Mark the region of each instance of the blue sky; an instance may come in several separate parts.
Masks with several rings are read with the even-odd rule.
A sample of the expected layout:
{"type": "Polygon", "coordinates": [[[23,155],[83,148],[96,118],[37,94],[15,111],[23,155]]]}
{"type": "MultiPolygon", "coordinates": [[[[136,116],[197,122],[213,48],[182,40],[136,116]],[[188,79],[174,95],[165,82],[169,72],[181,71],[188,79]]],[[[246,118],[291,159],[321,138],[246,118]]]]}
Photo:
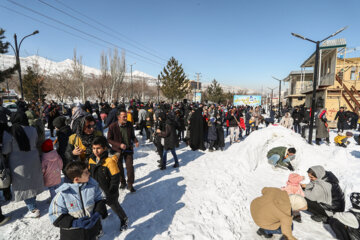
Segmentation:
{"type": "Polygon", "coordinates": [[[301,63],[316,49],[314,44],[292,37],[290,33],[295,32],[315,40],[320,40],[344,26],[350,27],[337,37],[346,38],[349,47],[360,47],[360,22],[358,17],[360,6],[360,1],[356,0],[337,1],[333,0],[261,0],[244,1],[240,0],[125,0],[104,0],[100,1],[90,0],[42,0],[96,27],[88,26],[65,15],[36,0],[11,0],[101,39],[97,40],[38,15],[6,0],[0,0],[0,27],[6,30],[7,40],[12,42],[14,33],[18,34],[19,38],[39,29],[40,33],[25,40],[21,48],[21,56],[38,55],[57,61],[62,61],[73,56],[73,49],[76,48],[79,55],[83,56],[83,63],[89,66],[99,68],[100,55],[103,50],[107,51],[115,45],[126,49],[126,60],[128,64],[135,63],[133,69],[157,76],[172,55],[182,63],[185,71],[192,80],[196,72],[200,72],[202,81],[209,82],[214,78],[224,84],[240,86],[255,89],[277,86],[277,82],[270,77],[285,78],[291,70],[299,70],[301,63]],[[45,22],[94,42],[94,43],[75,37],[1,7],[1,5],[45,22]],[[103,32],[112,32],[107,28],[103,27],[68,9],[62,3],[90,17],[116,31],[110,35],[103,32]],[[122,41],[123,37],[116,33],[120,33],[131,41],[132,45],[122,41]],[[142,56],[134,56],[130,51],[142,56]]]}

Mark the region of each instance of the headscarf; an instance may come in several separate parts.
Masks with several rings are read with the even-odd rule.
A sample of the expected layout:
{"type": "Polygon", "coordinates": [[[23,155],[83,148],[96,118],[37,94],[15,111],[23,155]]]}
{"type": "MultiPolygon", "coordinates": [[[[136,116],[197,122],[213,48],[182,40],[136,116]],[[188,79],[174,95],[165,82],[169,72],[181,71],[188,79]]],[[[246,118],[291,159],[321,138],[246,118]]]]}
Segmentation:
{"type": "Polygon", "coordinates": [[[23,151],[27,152],[31,150],[29,140],[22,126],[29,126],[28,119],[26,115],[23,111],[18,111],[12,115],[10,119],[10,120],[12,124],[11,130],[11,134],[16,140],[18,144],[21,151],[23,151]]]}
{"type": "Polygon", "coordinates": [[[85,115],[85,113],[82,108],[77,106],[78,107],[75,107],[74,113],[71,118],[70,128],[73,129],[73,124],[76,119],[85,115]]]}
{"type": "Polygon", "coordinates": [[[80,138],[82,143],[86,148],[85,152],[85,156],[88,157],[92,154],[92,143],[95,137],[94,132],[93,133],[89,135],[84,133],[83,131],[86,121],[86,117],[82,117],[79,127],[77,129],[77,133],[76,133],[80,138]]]}

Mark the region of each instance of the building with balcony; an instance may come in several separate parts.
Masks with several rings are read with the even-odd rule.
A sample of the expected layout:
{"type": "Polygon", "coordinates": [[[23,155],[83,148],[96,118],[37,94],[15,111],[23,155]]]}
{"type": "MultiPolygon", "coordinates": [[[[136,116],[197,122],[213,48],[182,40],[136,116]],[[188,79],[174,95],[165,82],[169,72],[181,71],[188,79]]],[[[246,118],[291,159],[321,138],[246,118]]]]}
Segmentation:
{"type": "Polygon", "coordinates": [[[286,99],[286,105],[293,107],[298,106],[299,106],[305,103],[305,101],[306,95],[301,92],[310,85],[312,84],[313,76],[313,70],[303,70],[299,71],[291,71],[288,76],[283,81],[288,83],[288,88],[287,93],[288,94],[284,95],[286,99]]]}
{"type": "MultiPolygon", "coordinates": [[[[346,110],[358,113],[360,106],[359,102],[360,100],[360,84],[359,80],[360,68],[360,58],[344,58],[338,57],[339,53],[346,51],[345,45],[344,44],[345,40],[342,39],[338,40],[331,40],[333,41],[337,41],[337,45],[332,43],[333,46],[329,46],[328,41],[320,47],[320,56],[318,78],[316,89],[316,107],[319,108],[325,107],[327,110],[329,120],[334,120],[336,114],[340,107],[344,106],[346,110]],[[344,43],[338,43],[342,41],[344,43]]],[[[311,81],[306,84],[301,92],[301,93],[305,95],[305,107],[311,107],[313,86],[311,81]]],[[[315,62],[315,52],[300,66],[303,68],[314,68],[315,62]]]]}

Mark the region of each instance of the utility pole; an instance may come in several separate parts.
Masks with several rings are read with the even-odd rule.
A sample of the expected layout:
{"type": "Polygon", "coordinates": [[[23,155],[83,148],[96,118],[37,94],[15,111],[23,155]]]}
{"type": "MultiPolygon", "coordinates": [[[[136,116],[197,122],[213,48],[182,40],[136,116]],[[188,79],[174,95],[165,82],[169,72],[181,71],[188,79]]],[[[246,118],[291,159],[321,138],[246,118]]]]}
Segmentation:
{"type": "Polygon", "coordinates": [[[281,84],[283,80],[277,79],[279,78],[271,77],[274,79],[278,81],[279,81],[279,107],[278,111],[279,109],[278,113],[279,111],[279,116],[281,116],[282,103],[281,100],[281,84]]]}
{"type": "Polygon", "coordinates": [[[201,73],[195,73],[197,76],[196,88],[195,89],[195,103],[196,101],[196,93],[197,91],[196,90],[199,89],[199,85],[200,77],[201,73]]]}

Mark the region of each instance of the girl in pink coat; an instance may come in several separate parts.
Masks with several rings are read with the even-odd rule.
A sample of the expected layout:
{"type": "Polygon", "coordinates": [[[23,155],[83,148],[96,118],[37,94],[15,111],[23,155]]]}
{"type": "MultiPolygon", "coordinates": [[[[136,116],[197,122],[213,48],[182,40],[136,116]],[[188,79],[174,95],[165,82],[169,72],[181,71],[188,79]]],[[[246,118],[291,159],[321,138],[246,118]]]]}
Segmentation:
{"type": "Polygon", "coordinates": [[[63,167],[63,162],[61,158],[58,154],[56,150],[53,149],[53,144],[51,140],[47,139],[42,145],[42,170],[44,182],[44,185],[49,188],[51,199],[56,195],[55,191],[60,184],[61,182],[61,171],[63,167]]]}
{"type": "Polygon", "coordinates": [[[303,178],[305,177],[295,173],[291,173],[288,178],[287,184],[286,186],[281,188],[282,190],[287,191],[288,194],[297,194],[302,196],[305,197],[305,195],[301,187],[300,182],[304,180],[306,178],[303,178]]]}

